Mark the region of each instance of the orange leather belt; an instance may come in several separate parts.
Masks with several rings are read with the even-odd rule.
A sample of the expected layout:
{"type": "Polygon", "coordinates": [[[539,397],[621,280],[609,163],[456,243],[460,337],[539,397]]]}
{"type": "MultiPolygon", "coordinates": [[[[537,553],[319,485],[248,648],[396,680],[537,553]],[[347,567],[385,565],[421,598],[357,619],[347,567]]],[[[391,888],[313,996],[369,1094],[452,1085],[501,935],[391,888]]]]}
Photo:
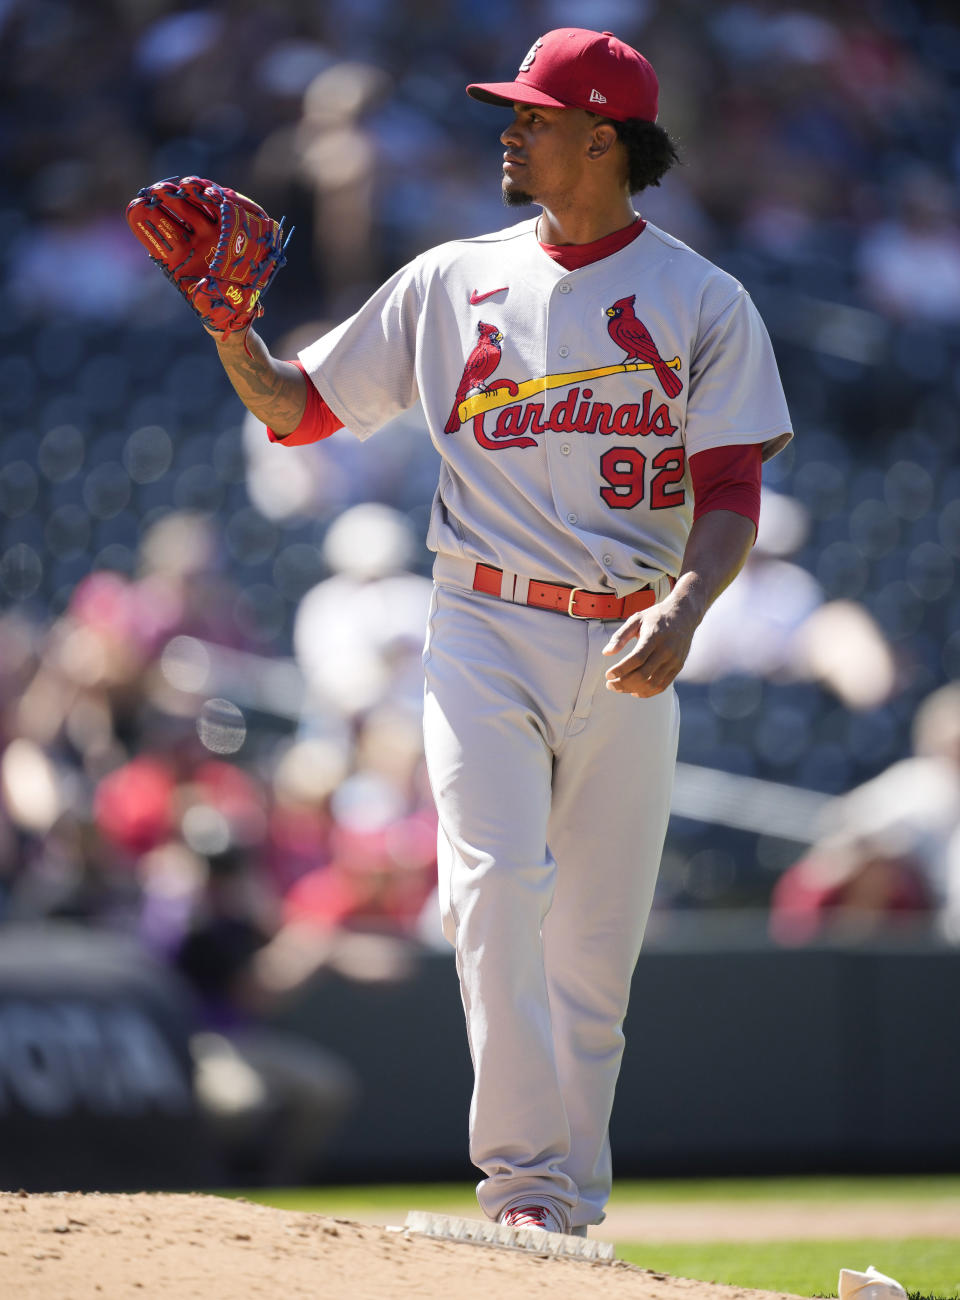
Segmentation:
{"type": "MultiPolygon", "coordinates": [[[[529,580],[526,605],[563,613],[580,619],[623,620],[636,612],[650,607],[657,602],[656,592],[648,587],[621,598],[609,593],[597,593],[574,587],[529,580]]],[[[502,571],[492,566],[477,563],[472,589],[485,594],[501,597],[502,571]]]]}

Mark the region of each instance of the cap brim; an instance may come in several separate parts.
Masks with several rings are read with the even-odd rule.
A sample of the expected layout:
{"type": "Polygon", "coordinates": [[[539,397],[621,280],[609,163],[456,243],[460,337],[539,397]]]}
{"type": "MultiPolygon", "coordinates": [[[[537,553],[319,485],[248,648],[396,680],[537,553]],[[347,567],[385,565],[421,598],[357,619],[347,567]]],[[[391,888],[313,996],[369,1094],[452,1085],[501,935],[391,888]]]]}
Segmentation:
{"type": "Polygon", "coordinates": [[[468,85],[466,89],[468,94],[476,100],[500,106],[511,107],[515,103],[531,104],[542,107],[567,108],[569,105],[526,84],[515,82],[508,83],[480,83],[468,85]]]}

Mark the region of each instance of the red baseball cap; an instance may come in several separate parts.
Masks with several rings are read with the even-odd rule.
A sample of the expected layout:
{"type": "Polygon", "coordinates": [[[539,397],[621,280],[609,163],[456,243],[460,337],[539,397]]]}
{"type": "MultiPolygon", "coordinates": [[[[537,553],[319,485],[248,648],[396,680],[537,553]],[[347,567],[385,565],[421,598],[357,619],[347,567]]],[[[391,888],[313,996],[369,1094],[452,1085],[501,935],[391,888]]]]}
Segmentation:
{"type": "Polygon", "coordinates": [[[517,102],[549,107],[576,107],[619,121],[636,118],[655,122],[658,109],[658,79],[651,64],[639,53],[610,33],[577,28],[562,28],[548,32],[536,41],[521,63],[516,80],[511,82],[470,84],[466,92],[477,100],[504,106],[517,102]]]}

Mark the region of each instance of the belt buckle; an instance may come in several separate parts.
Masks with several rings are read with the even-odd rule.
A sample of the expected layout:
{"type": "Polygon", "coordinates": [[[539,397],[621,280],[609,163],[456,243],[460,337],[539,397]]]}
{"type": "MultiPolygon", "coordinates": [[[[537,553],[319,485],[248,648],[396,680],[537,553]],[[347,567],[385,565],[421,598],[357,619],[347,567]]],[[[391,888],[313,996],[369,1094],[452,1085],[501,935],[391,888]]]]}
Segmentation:
{"type": "Polygon", "coordinates": [[[586,589],[574,587],[570,589],[567,610],[567,614],[572,617],[588,621],[595,616],[586,614],[579,614],[575,612],[573,605],[576,594],[581,593],[586,594],[590,594],[586,589]]]}

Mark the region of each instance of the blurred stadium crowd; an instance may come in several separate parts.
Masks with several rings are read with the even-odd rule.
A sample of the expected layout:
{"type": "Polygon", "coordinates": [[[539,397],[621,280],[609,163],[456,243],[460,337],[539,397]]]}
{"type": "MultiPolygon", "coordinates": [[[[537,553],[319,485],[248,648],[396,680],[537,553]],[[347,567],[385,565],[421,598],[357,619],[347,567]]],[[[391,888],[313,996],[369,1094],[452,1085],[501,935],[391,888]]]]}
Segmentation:
{"type": "MultiPolygon", "coordinates": [[[[643,0],[486,0],[234,0],[192,5],[159,0],[0,0],[0,46],[6,93],[0,112],[0,750],[0,921],[53,915],[90,918],[134,933],[189,974],[217,1025],[245,1016],[328,960],[361,974],[390,974],[402,941],[435,942],[433,820],[419,743],[419,659],[430,559],[422,543],[437,463],[416,411],[361,450],[346,430],[314,449],[276,449],[238,405],[200,328],[127,231],[123,207],[144,183],[194,172],[232,184],[296,227],[288,265],[271,290],[262,332],[284,356],[342,317],[396,266],[435,242],[508,224],[499,200],[498,116],[462,94],[467,80],[508,74],[540,31],[568,24],[610,28],[648,54],[662,78],[661,120],[680,144],[684,164],[637,206],[740,278],[755,297],[773,336],[798,434],[768,469],[762,537],[746,573],[709,615],[682,684],[682,762],[839,796],[910,756],[917,707],[960,672],[960,431],[960,32],[953,5],[892,0],[794,4],[643,0]]],[[[834,808],[813,851],[762,826],[737,830],[676,818],[666,852],[658,913],[775,906],[774,934],[786,942],[815,937],[829,908],[863,916],[948,911],[960,813],[960,701],[939,693],[937,740],[916,742],[941,781],[934,815],[908,781],[848,821],[834,808]]]]}

